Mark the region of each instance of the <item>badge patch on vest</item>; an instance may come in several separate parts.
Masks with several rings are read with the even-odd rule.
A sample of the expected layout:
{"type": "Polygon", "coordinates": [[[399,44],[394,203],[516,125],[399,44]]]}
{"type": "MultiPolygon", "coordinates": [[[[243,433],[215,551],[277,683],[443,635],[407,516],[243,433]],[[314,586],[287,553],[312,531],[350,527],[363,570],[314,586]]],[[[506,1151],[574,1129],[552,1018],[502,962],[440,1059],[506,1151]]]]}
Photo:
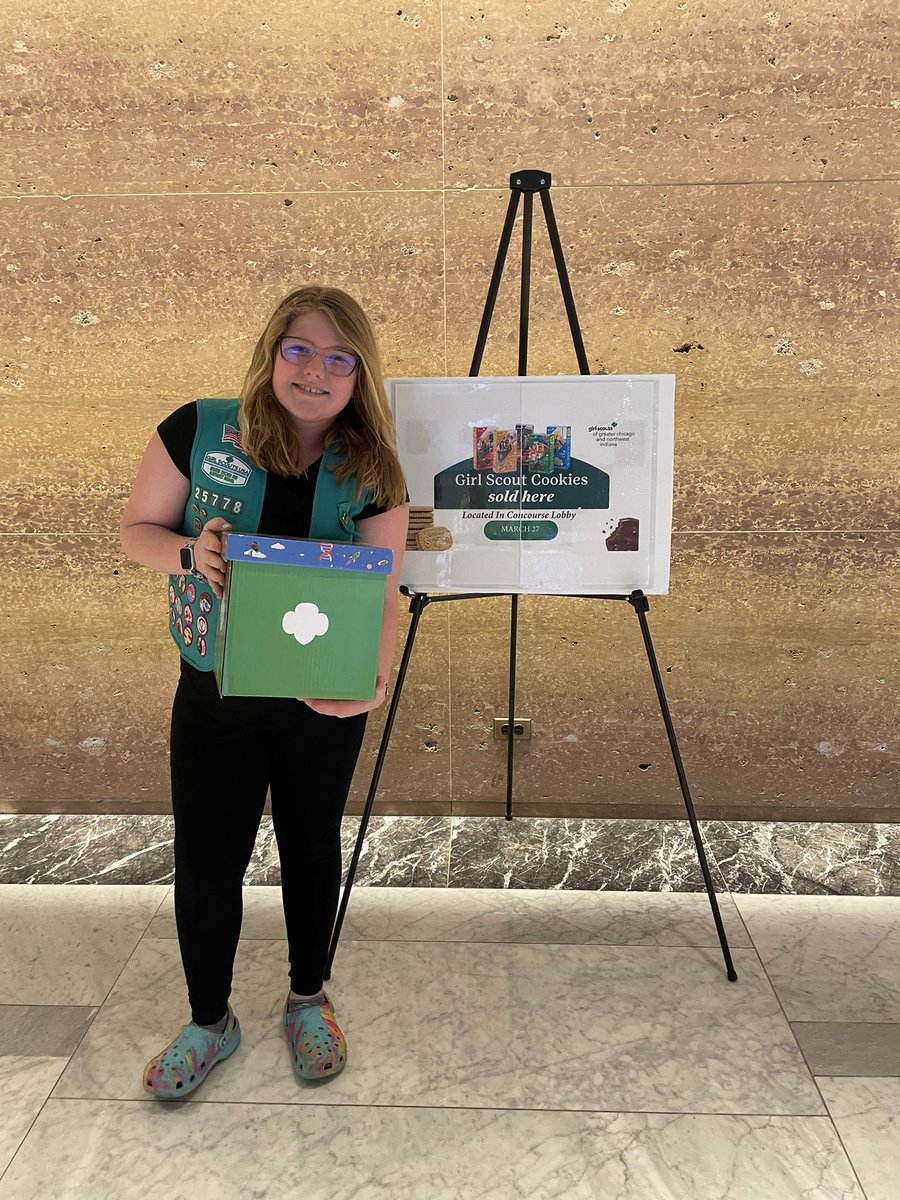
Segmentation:
{"type": "Polygon", "coordinates": [[[222,440],[223,444],[232,444],[239,449],[243,449],[242,438],[240,430],[226,422],[223,426],[222,440]]]}
{"type": "Polygon", "coordinates": [[[244,487],[252,474],[252,468],[242,460],[231,454],[220,451],[210,451],[205,454],[202,464],[202,471],[209,478],[215,482],[228,487],[244,487]]]}

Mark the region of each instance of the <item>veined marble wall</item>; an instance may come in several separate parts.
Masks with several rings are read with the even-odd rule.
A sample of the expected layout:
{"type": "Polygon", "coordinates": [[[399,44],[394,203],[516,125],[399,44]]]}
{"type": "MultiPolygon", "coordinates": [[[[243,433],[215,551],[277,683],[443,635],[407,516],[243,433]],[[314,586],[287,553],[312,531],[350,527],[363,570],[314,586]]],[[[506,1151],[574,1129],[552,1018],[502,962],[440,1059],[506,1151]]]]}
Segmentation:
{"type": "MultiPolygon", "coordinates": [[[[671,595],[652,601],[650,622],[699,813],[729,819],[893,820],[897,811],[898,367],[897,240],[900,20],[873,0],[749,5],[745,0],[533,0],[300,3],[289,8],[163,0],[152,7],[71,0],[10,0],[0,18],[3,90],[0,197],[2,537],[2,808],[22,812],[165,812],[167,707],[177,664],[167,638],[161,580],[122,559],[115,530],[142,449],[158,420],[188,398],[237,393],[252,344],[275,299],[302,280],[332,282],[355,293],[377,320],[390,374],[466,374],[507,203],[509,172],[530,166],[552,172],[554,205],[592,370],[677,373],[676,487],[671,595]]],[[[517,811],[533,815],[676,817],[683,811],[635,620],[627,605],[526,597],[521,603],[518,713],[534,718],[534,740],[517,748],[517,811]]],[[[506,710],[507,600],[435,605],[425,612],[383,782],[381,812],[493,814],[503,809],[505,746],[490,739],[492,717],[506,710]]],[[[577,371],[542,218],[536,212],[530,373],[577,371]]],[[[518,257],[515,239],[482,369],[515,373],[518,257]]],[[[379,721],[373,721],[364,763],[375,757],[379,721]]]]}

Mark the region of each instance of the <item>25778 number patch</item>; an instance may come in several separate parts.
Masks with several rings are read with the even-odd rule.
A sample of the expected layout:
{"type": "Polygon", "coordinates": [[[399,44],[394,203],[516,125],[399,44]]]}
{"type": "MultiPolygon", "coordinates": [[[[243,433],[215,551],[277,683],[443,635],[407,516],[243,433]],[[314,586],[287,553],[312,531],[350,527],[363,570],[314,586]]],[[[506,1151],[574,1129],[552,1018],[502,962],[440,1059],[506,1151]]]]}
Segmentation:
{"type": "Polygon", "coordinates": [[[194,499],[203,504],[208,504],[224,512],[240,513],[244,504],[240,499],[236,499],[213,492],[207,489],[196,486],[194,490],[194,499]]]}

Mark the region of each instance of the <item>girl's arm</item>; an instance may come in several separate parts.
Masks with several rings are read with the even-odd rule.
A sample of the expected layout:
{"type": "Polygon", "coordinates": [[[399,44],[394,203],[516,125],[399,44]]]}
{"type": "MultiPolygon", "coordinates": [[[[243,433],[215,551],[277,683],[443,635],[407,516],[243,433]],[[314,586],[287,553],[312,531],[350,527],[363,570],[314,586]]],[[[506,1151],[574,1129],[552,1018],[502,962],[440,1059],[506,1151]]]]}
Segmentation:
{"type": "MultiPolygon", "coordinates": [[[[121,544],[128,557],[154,570],[176,575],[181,572],[179,552],[188,539],[180,530],[191,483],[175,466],[158,433],[154,433],[147,446],[129,499],[124,510],[120,525],[121,544]]],[[[197,569],[206,575],[216,595],[221,598],[224,579],[224,562],[221,557],[221,531],[228,526],[224,518],[218,517],[208,522],[193,547],[197,569]]]]}

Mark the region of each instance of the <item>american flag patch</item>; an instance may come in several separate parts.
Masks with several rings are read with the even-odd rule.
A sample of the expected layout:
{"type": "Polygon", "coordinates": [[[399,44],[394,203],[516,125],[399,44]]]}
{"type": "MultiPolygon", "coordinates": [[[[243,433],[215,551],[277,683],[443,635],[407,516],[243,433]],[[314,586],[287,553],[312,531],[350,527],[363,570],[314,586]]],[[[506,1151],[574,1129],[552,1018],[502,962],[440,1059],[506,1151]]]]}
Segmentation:
{"type": "Polygon", "coordinates": [[[232,444],[241,449],[243,448],[241,434],[240,430],[225,422],[223,427],[222,442],[232,444]]]}

